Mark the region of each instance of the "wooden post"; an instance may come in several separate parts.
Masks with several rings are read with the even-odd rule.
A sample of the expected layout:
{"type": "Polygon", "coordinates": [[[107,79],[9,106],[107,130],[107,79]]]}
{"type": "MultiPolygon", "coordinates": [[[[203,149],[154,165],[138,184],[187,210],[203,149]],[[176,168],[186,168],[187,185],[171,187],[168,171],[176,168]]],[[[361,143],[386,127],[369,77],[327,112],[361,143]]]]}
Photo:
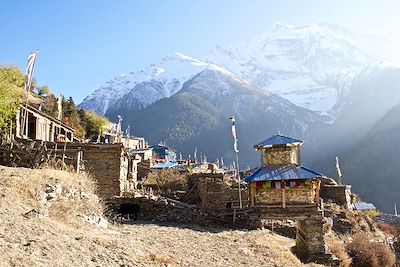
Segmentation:
{"type": "Polygon", "coordinates": [[[79,146],[77,154],[77,168],[76,172],[79,173],[80,167],[81,153],[81,149],[79,146]]]}
{"type": "Polygon", "coordinates": [[[250,199],[250,207],[254,207],[255,201],[255,183],[250,183],[249,197],[250,199]]]}
{"type": "Polygon", "coordinates": [[[13,139],[13,133],[12,132],[13,124],[11,119],[10,124],[10,140],[12,143],[13,139]]]}
{"type": "Polygon", "coordinates": [[[57,156],[57,143],[55,143],[54,150],[54,159],[56,162],[57,156]]]}
{"type": "Polygon", "coordinates": [[[65,159],[66,147],[66,138],[64,141],[64,147],[62,157],[62,161],[63,163],[65,159]]]}
{"type": "Polygon", "coordinates": [[[271,233],[274,234],[274,221],[275,220],[271,219],[271,233]]]}
{"type": "Polygon", "coordinates": [[[15,130],[16,135],[15,136],[19,138],[21,137],[20,134],[21,121],[19,120],[21,120],[20,115],[20,111],[22,109],[19,109],[18,111],[17,109],[16,116],[16,132],[15,130]]]}
{"type": "Polygon", "coordinates": [[[320,187],[321,181],[319,180],[317,180],[316,193],[316,197],[315,202],[318,204],[316,205],[320,204],[320,187]]]}
{"type": "Polygon", "coordinates": [[[237,222],[236,221],[236,209],[233,209],[233,223],[237,222]]]}
{"type": "Polygon", "coordinates": [[[286,196],[285,185],[284,181],[281,181],[281,185],[283,188],[281,189],[282,203],[282,207],[285,208],[286,208],[286,196]]]}

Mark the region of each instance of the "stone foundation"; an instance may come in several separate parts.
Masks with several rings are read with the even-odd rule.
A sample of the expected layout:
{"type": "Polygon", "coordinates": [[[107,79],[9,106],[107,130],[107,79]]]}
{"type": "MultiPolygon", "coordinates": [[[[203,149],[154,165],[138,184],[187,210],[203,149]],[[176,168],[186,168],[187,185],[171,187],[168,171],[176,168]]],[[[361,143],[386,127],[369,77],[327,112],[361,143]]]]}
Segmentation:
{"type": "Polygon", "coordinates": [[[332,220],[328,218],[324,218],[321,220],[313,220],[313,219],[297,221],[296,244],[295,251],[302,260],[306,262],[313,262],[325,264],[330,264],[332,260],[332,254],[328,252],[327,246],[325,240],[325,236],[330,233],[332,226],[332,220]]]}

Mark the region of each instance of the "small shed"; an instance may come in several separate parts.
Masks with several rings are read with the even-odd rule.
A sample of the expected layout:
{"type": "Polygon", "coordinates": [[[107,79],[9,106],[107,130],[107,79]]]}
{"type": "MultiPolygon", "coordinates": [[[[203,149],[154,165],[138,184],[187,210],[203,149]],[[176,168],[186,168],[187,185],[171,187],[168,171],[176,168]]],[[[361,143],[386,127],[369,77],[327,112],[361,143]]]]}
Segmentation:
{"type": "Polygon", "coordinates": [[[355,209],[359,211],[363,211],[376,210],[376,207],[371,203],[363,202],[359,202],[354,204],[355,209]]]}

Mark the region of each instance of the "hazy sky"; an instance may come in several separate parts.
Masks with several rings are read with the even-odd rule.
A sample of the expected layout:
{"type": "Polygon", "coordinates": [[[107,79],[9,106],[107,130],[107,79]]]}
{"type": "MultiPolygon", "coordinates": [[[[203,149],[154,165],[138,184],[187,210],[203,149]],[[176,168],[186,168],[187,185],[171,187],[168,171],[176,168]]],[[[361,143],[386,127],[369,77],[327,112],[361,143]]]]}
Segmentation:
{"type": "Polygon", "coordinates": [[[55,93],[73,97],[78,104],[87,95],[100,87],[104,82],[117,75],[138,70],[158,61],[164,56],[175,51],[200,59],[205,56],[208,50],[216,44],[227,45],[240,41],[247,41],[263,32],[275,22],[302,25],[320,22],[336,23],[355,31],[362,32],[390,31],[400,29],[400,1],[337,0],[333,1],[311,0],[276,1],[258,0],[170,0],[116,1],[86,0],[30,1],[15,0],[2,2],[0,10],[1,21],[0,26],[0,64],[13,65],[25,69],[27,55],[36,49],[40,50],[36,64],[35,77],[39,84],[43,85],[47,84],[55,93]]]}

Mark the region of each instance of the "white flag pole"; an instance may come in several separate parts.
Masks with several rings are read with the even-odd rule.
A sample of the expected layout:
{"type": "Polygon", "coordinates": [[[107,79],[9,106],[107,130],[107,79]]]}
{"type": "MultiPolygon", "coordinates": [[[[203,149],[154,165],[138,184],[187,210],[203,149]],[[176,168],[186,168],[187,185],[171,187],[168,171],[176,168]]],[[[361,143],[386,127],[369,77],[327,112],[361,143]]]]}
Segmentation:
{"type": "Polygon", "coordinates": [[[235,118],[233,115],[230,119],[232,123],[232,133],[234,140],[234,150],[236,158],[236,174],[238,181],[239,200],[239,205],[241,210],[243,207],[242,201],[241,186],[240,172],[239,163],[238,153],[239,151],[237,145],[237,139],[235,122],[235,118]]]}
{"type": "Polygon", "coordinates": [[[342,184],[342,175],[341,170],[339,164],[339,159],[340,158],[336,157],[336,168],[338,179],[338,183],[341,184],[342,184]]]}
{"type": "Polygon", "coordinates": [[[25,108],[22,115],[22,120],[23,122],[21,126],[21,130],[22,136],[24,136],[26,131],[26,126],[28,113],[27,110],[29,94],[32,83],[33,78],[33,74],[36,58],[37,55],[39,51],[37,49],[36,51],[30,54],[29,53],[28,59],[25,77],[25,81],[24,88],[26,92],[26,99],[25,108]]]}

